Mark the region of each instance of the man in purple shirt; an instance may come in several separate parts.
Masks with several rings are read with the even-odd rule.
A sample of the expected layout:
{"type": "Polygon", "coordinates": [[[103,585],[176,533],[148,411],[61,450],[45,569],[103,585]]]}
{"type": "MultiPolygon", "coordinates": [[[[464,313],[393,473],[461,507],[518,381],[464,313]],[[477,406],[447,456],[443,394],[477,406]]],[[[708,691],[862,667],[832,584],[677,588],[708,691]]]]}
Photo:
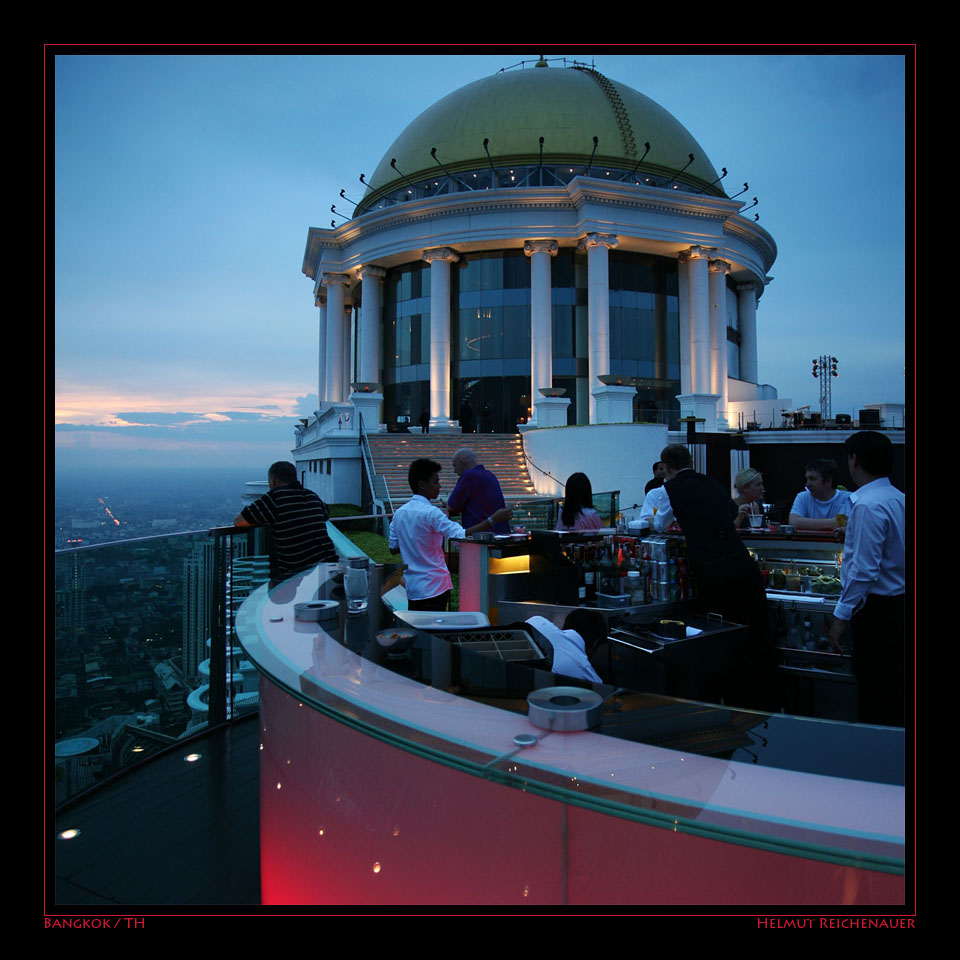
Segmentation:
{"type": "MultiPolygon", "coordinates": [[[[471,448],[462,448],[455,453],[452,462],[454,470],[459,479],[447,502],[447,508],[450,515],[463,514],[463,526],[467,528],[473,527],[492,515],[498,510],[505,507],[502,491],[496,476],[478,463],[476,453],[471,448]]],[[[493,533],[508,534],[510,531],[508,522],[499,522],[493,528],[493,533]]]]}

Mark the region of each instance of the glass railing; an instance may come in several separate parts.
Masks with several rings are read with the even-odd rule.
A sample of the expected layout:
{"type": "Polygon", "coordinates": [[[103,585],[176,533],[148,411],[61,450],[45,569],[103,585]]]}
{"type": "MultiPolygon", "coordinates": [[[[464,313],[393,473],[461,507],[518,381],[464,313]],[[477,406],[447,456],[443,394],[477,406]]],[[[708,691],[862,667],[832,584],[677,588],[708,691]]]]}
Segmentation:
{"type": "MultiPolygon", "coordinates": [[[[512,510],[511,525],[516,526],[522,525],[528,530],[555,530],[563,502],[562,498],[543,498],[520,501],[510,504],[512,510]]],[[[619,499],[619,491],[593,493],[593,505],[599,514],[604,526],[614,527],[620,512],[619,499]]]]}
{"type": "Polygon", "coordinates": [[[55,800],[58,806],[120,771],[211,727],[257,710],[257,672],[236,643],[232,618],[243,599],[269,577],[264,530],[227,528],[123,541],[56,552],[54,568],[55,615],[53,643],[54,704],[53,719],[55,800]]]}
{"type": "MultiPolygon", "coordinates": [[[[243,600],[269,578],[270,529],[224,527],[80,547],[56,552],[54,568],[55,615],[53,645],[54,707],[53,719],[55,804],[59,806],[127,768],[216,725],[241,718],[259,709],[258,672],[237,643],[233,617],[243,600]]],[[[382,517],[338,518],[331,533],[342,556],[364,552],[347,538],[353,533],[371,533],[382,517]]]]}

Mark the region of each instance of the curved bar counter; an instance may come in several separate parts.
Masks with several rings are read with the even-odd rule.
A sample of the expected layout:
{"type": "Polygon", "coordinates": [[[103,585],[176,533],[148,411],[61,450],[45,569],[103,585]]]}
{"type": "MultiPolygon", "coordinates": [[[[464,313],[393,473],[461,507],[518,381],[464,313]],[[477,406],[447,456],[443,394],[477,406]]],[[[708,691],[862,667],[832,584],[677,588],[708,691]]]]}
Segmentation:
{"type": "Polygon", "coordinates": [[[237,629],[243,647],[262,673],[260,793],[262,902],[266,904],[902,904],[904,900],[904,787],[896,774],[859,780],[835,775],[845,756],[892,753],[892,768],[902,765],[903,731],[739,711],[594,686],[606,700],[603,732],[548,732],[529,723],[525,707],[526,689],[565,683],[545,671],[516,666],[451,646],[442,636],[422,636],[406,656],[390,660],[374,639],[383,615],[377,575],[372,576],[369,612],[348,616],[341,601],[338,620],[325,624],[295,620],[294,603],[342,596],[323,565],[308,573],[252,594],[239,610],[237,629]],[[680,749],[625,739],[616,727],[626,717],[645,739],[672,743],[680,749]],[[686,749],[712,738],[711,756],[686,749]],[[530,748],[514,744],[520,733],[537,738],[530,748]]]}

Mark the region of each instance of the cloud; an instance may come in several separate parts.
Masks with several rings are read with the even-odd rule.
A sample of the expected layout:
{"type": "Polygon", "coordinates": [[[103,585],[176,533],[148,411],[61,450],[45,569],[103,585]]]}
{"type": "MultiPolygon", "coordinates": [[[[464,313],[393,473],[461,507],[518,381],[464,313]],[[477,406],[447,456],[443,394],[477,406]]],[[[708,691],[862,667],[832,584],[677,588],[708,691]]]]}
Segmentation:
{"type": "MultiPolygon", "coordinates": [[[[271,404],[269,409],[277,412],[224,411],[198,412],[127,411],[109,415],[96,424],[82,425],[83,430],[95,427],[106,429],[142,427],[171,428],[180,428],[201,424],[236,422],[264,422],[273,423],[291,419],[290,415],[284,414],[278,406],[271,404]]],[[[80,426],[71,424],[58,424],[57,427],[80,426]]]]}
{"type": "Polygon", "coordinates": [[[117,426],[131,425],[142,426],[176,426],[197,421],[198,419],[202,419],[207,415],[198,413],[178,412],[136,411],[138,412],[120,412],[113,415],[119,420],[125,422],[117,426]]]}
{"type": "Polygon", "coordinates": [[[173,415],[153,415],[156,423],[128,422],[126,426],[104,425],[56,424],[54,430],[56,468],[58,472],[84,468],[113,466],[190,467],[206,462],[223,466],[236,465],[258,470],[265,464],[281,459],[290,459],[290,451],[294,444],[294,427],[298,418],[244,414],[239,418],[181,413],[173,415]]]}
{"type": "MultiPolygon", "coordinates": [[[[283,419],[290,419],[289,415],[286,415],[281,412],[274,414],[270,414],[242,411],[224,411],[220,416],[236,421],[250,421],[273,422],[283,419]]],[[[271,405],[272,409],[280,410],[278,407],[271,405]]]]}
{"type": "Polygon", "coordinates": [[[319,408],[319,398],[317,393],[310,393],[304,396],[298,396],[296,399],[296,414],[301,417],[309,417],[319,408]]]}

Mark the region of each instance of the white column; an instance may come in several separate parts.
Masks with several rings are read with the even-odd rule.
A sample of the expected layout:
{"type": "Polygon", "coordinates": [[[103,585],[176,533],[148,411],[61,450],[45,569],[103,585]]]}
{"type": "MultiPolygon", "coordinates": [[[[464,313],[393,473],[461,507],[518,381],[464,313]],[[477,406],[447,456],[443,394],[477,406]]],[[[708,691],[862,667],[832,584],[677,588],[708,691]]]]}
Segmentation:
{"type": "Polygon", "coordinates": [[[319,312],[318,331],[318,407],[325,399],[325,366],[326,344],[326,293],[320,293],[314,300],[319,312]]]}
{"type": "Polygon", "coordinates": [[[539,424],[538,405],[544,397],[539,390],[552,387],[552,304],[551,281],[551,257],[557,256],[558,244],[556,240],[536,240],[524,242],[524,252],[531,260],[531,403],[534,413],[530,419],[531,426],[539,424]]]}
{"type": "Polygon", "coordinates": [[[757,285],[754,281],[738,285],[738,324],[740,336],[740,352],[739,379],[753,383],[759,383],[757,351],[757,330],[756,325],[757,285]]]}
{"type": "Polygon", "coordinates": [[[386,272],[383,268],[370,265],[362,268],[360,272],[362,283],[362,299],[359,323],[360,327],[358,340],[359,362],[359,381],[369,383],[380,383],[379,355],[381,314],[381,288],[386,272]]]}
{"type": "Polygon", "coordinates": [[[450,407],[450,264],[459,260],[459,255],[448,246],[423,251],[422,259],[431,264],[430,347],[430,427],[454,427],[450,407]]]}
{"type": "Polygon", "coordinates": [[[723,260],[710,260],[709,265],[710,337],[710,393],[719,395],[717,422],[718,428],[725,429],[728,425],[726,413],[728,404],[727,371],[727,352],[726,277],[730,269],[730,264],[723,260]]]}
{"type": "Polygon", "coordinates": [[[354,380],[356,364],[356,353],[358,346],[356,338],[357,318],[358,308],[351,302],[345,305],[344,322],[344,333],[345,341],[343,382],[344,400],[348,399],[350,391],[350,385],[354,380]]]}
{"type": "Polygon", "coordinates": [[[708,262],[708,256],[714,249],[697,246],[693,246],[680,254],[681,263],[685,264],[687,296],[687,324],[680,327],[689,331],[688,344],[681,343],[681,358],[688,357],[690,367],[689,380],[683,379],[682,383],[688,382],[691,386],[678,395],[681,417],[693,416],[704,419],[704,432],[715,432],[717,428],[717,406],[718,394],[711,392],[710,288],[708,262]]]}
{"type": "Polygon", "coordinates": [[[321,281],[327,290],[325,373],[325,401],[336,403],[345,401],[347,385],[344,380],[344,360],[345,348],[348,344],[345,338],[345,289],[349,281],[349,275],[340,273],[324,273],[321,281]]]}
{"type": "Polygon", "coordinates": [[[694,367],[692,352],[692,342],[690,321],[688,272],[686,260],[681,252],[678,265],[678,294],[679,328],[680,380],[680,386],[681,394],[689,394],[693,392],[692,372],[694,367]]]}
{"type": "Polygon", "coordinates": [[[587,252],[588,270],[588,319],[589,333],[588,378],[590,398],[589,423],[597,423],[597,402],[593,392],[600,384],[596,377],[610,372],[609,335],[609,281],[608,250],[618,244],[616,235],[591,233],[579,241],[578,248],[587,252]]]}
{"type": "Polygon", "coordinates": [[[710,393],[710,328],[708,262],[707,248],[692,246],[680,256],[687,264],[691,371],[692,393],[710,393]]]}

